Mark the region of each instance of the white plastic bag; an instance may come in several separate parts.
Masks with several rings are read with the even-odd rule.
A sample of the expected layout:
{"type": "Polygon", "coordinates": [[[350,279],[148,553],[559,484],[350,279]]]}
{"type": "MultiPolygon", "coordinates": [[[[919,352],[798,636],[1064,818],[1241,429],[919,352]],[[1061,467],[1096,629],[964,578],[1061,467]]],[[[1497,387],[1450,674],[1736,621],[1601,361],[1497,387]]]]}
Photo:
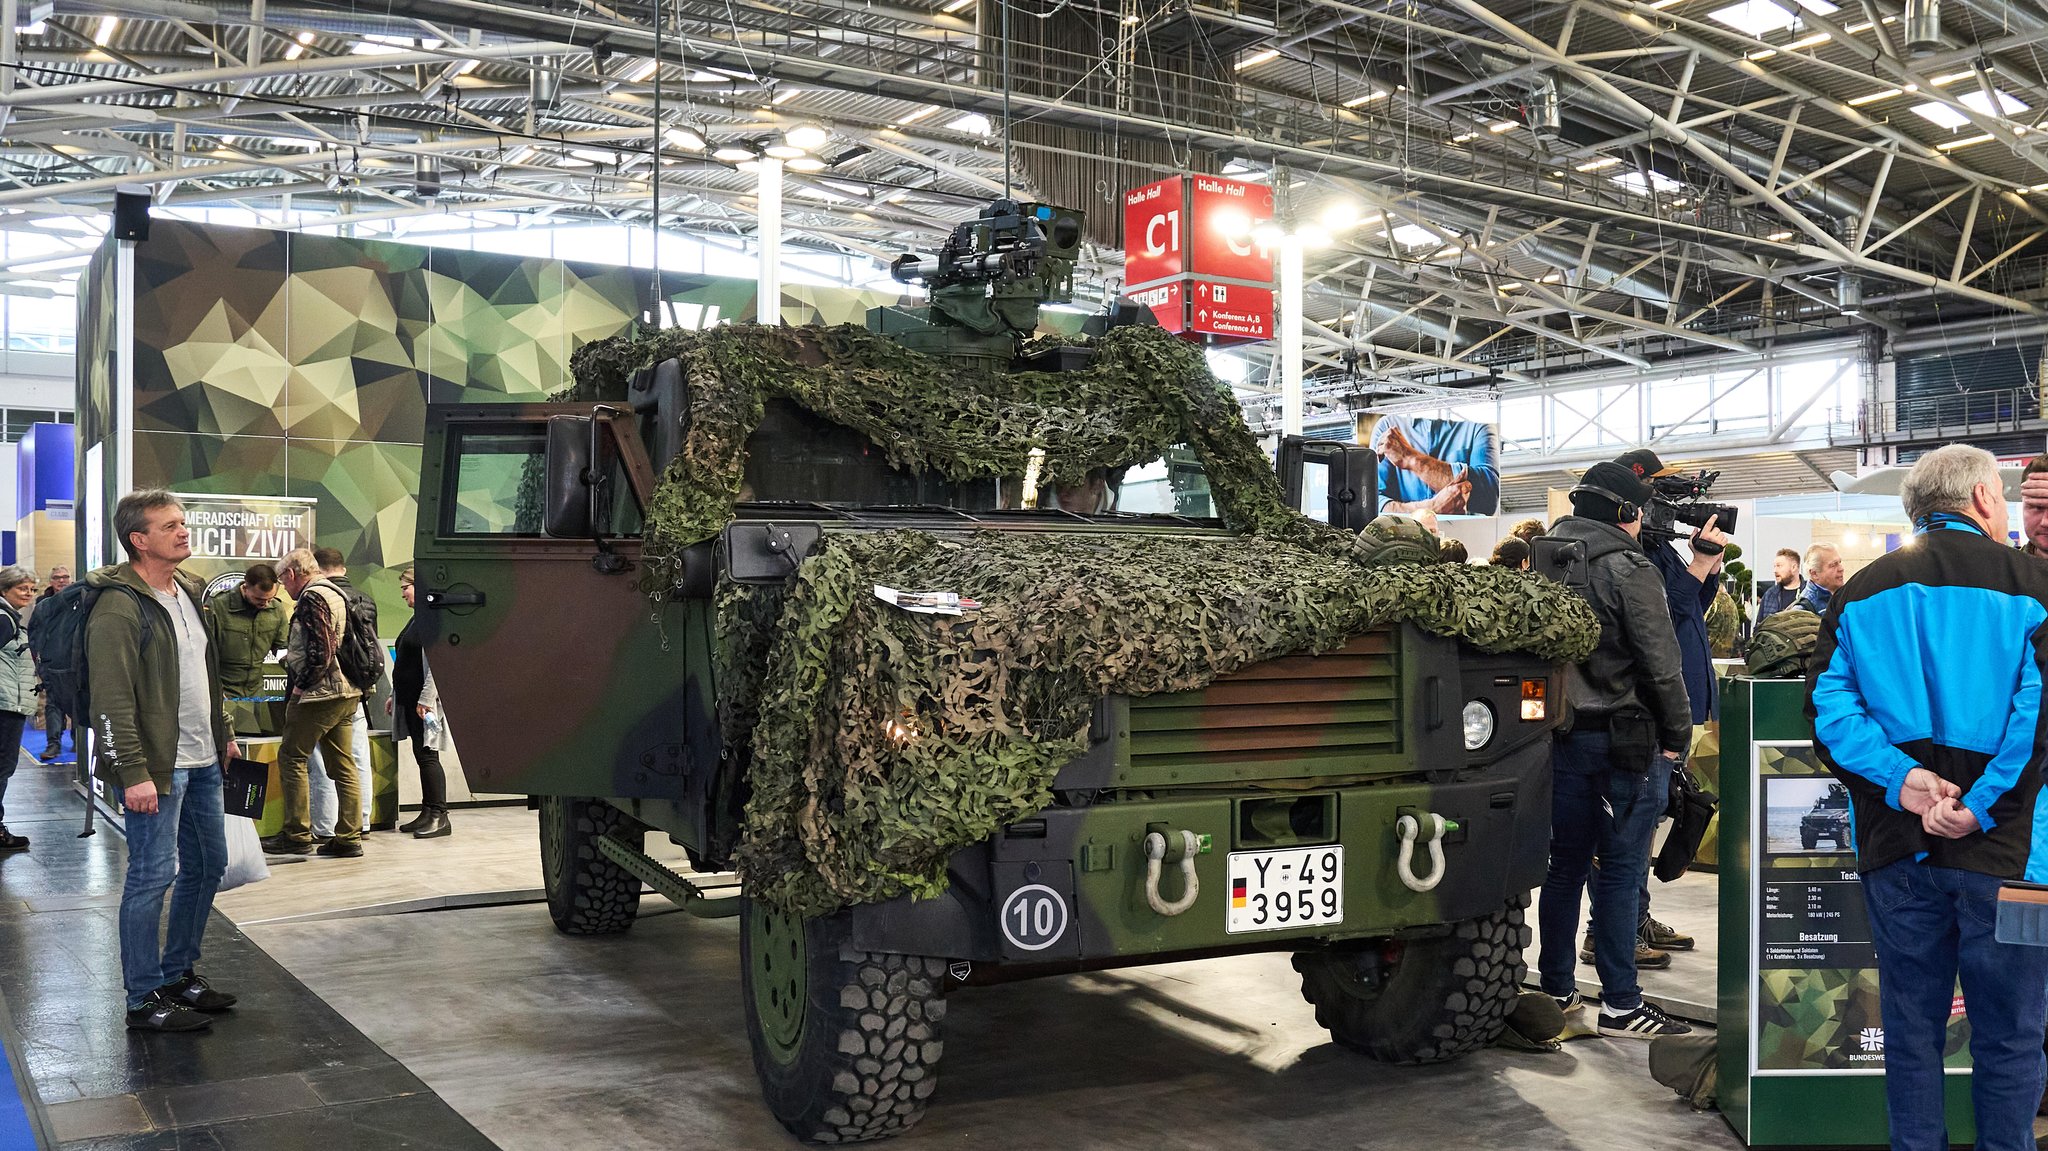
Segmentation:
{"type": "Polygon", "coordinates": [[[222,892],[267,879],[269,873],[254,820],[233,815],[224,815],[227,862],[226,871],[219,888],[222,892]]]}

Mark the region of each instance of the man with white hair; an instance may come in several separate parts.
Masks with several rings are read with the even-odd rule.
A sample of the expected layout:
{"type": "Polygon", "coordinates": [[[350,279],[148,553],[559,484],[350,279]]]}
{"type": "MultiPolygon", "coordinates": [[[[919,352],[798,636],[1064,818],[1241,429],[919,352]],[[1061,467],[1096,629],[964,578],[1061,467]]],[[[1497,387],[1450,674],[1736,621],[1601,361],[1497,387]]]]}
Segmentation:
{"type": "Polygon", "coordinates": [[[1969,1010],[1977,1146],[1988,1151],[2034,1148],[2033,1118],[2048,1072],[2040,1041],[2048,1022],[2048,949],[2000,943],[1993,934],[2001,881],[2048,882],[2048,835],[2036,835],[2047,735],[2041,723],[2043,673],[2048,661],[2048,567],[2006,545],[2008,512],[1995,459],[1978,448],[1950,444],[1915,463],[1900,492],[1915,534],[1914,546],[1893,551],[1863,569],[1836,594],[1809,666],[1808,705],[1821,758],[1850,791],[1853,835],[1877,957],[1891,1146],[1899,1151],[1939,1151],[1950,1146],[1944,1119],[1944,1052],[1957,976],[1969,1010]]]}
{"type": "Polygon", "coordinates": [[[1790,607],[1824,614],[1834,593],[1844,585],[1847,578],[1839,549],[1835,545],[1823,542],[1811,545],[1804,555],[1804,566],[1809,579],[1790,607]]]}

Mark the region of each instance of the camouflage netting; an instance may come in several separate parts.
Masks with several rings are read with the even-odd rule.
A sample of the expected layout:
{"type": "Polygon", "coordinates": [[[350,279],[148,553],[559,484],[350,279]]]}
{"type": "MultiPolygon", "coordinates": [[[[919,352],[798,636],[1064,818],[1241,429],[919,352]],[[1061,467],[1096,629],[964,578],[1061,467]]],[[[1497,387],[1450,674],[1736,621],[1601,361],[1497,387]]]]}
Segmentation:
{"type": "Polygon", "coordinates": [[[574,399],[620,399],[634,369],[679,357],[690,384],[688,435],[648,511],[649,592],[658,592],[679,549],[715,534],[731,520],[744,466],[743,446],[770,397],[782,396],[867,436],[899,465],[929,467],[953,479],[1024,474],[1030,449],[1042,449],[1045,482],[1076,483],[1092,468],[1144,464],[1180,443],[1196,450],[1233,539],[1177,534],[1061,536],[990,531],[945,538],[914,531],[830,534],[785,588],[722,588],[718,599],[720,722],[729,746],[753,748],[740,868],[752,895],[807,915],[910,893],[926,897],[944,890],[947,857],[1048,804],[1056,771],[1083,750],[1091,703],[1101,695],[1190,690],[1249,663],[1301,650],[1328,650],[1384,621],[1404,620],[1482,648],[1577,661],[1592,649],[1598,625],[1579,596],[1535,576],[1489,567],[1379,561],[1422,557],[1312,521],[1286,507],[1274,470],[1199,350],[1153,328],[1122,328],[1099,340],[1092,368],[1068,373],[985,373],[921,355],[858,328],[771,328],[747,325],[590,344],[576,354],[574,399]],[[875,583],[911,590],[950,590],[981,601],[983,610],[957,619],[905,613],[873,597],[875,583]]]}

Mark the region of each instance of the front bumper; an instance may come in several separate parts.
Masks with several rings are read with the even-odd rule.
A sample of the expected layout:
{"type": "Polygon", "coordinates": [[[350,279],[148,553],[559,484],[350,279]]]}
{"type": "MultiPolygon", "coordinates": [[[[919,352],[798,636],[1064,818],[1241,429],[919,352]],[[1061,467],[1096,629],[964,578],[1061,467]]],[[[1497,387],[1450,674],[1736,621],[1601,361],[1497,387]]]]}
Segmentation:
{"type": "MultiPolygon", "coordinates": [[[[1309,941],[1375,937],[1487,915],[1541,882],[1547,863],[1550,820],[1549,739],[1543,737],[1444,782],[1412,780],[1322,789],[1196,791],[1047,810],[952,858],[949,891],[935,900],[903,898],[852,909],[852,944],[860,949],[1006,964],[1103,966],[1163,955],[1263,950],[1309,941]],[[1244,934],[1226,932],[1228,853],[1333,843],[1344,845],[1343,919],[1337,924],[1244,934]],[[1208,838],[1209,850],[1194,859],[1201,892],[1180,915],[1162,915],[1147,904],[1144,841],[1148,831],[1163,831],[1174,841],[1183,829],[1208,838]],[[1414,892],[1398,878],[1396,821],[1403,814],[1440,814],[1460,826],[1444,840],[1445,876],[1433,891],[1414,892]],[[1000,917],[1026,887],[1034,900],[1057,899],[1065,911],[1057,937],[1025,950],[1000,928],[1000,917]],[[1301,821],[1305,834],[1290,837],[1284,820],[1250,818],[1251,808],[1277,801],[1321,814],[1301,821]]],[[[1178,864],[1168,864],[1168,895],[1181,892],[1178,864]]]]}

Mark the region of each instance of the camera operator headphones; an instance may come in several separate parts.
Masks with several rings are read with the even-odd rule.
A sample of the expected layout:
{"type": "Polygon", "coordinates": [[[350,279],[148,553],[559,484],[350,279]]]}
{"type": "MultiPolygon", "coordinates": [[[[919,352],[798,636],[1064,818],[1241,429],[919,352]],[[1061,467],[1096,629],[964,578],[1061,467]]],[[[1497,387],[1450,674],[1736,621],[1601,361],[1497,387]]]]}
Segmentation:
{"type": "Polygon", "coordinates": [[[1567,494],[1575,496],[1582,493],[1597,495],[1614,502],[1617,506],[1617,522],[1623,523],[1635,522],[1641,518],[1642,509],[1637,503],[1614,492],[1608,488],[1582,480],[1567,494]]]}

